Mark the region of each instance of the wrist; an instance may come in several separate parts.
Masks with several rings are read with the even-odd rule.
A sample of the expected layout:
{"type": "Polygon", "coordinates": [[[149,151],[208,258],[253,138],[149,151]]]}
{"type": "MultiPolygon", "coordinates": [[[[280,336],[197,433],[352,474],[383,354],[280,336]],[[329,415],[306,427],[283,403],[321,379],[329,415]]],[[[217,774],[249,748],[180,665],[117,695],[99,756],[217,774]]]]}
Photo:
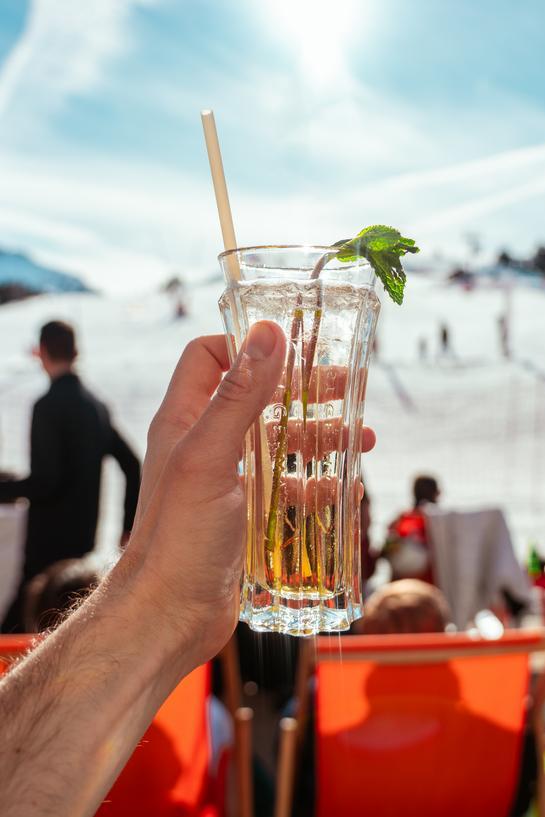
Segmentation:
{"type": "Polygon", "coordinates": [[[152,567],[133,558],[129,548],[123,555],[108,578],[108,592],[123,605],[123,625],[126,635],[147,665],[151,675],[172,688],[186,675],[206,660],[199,649],[202,639],[196,631],[191,617],[179,602],[173,603],[173,594],[165,585],[152,567]]]}

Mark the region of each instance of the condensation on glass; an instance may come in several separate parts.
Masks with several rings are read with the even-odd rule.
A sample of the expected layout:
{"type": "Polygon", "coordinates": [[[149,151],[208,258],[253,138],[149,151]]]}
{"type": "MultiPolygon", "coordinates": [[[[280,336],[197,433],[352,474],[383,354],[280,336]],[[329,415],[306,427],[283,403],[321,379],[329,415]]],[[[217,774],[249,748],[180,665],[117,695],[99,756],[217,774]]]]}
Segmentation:
{"type": "Polygon", "coordinates": [[[361,615],[360,514],[362,480],[360,455],[368,364],[379,308],[373,271],[364,260],[353,263],[328,262],[316,280],[310,275],[327,247],[248,247],[223,253],[218,259],[229,283],[219,303],[232,359],[236,354],[252,323],[266,319],[281,325],[288,341],[285,367],[277,387],[260,420],[247,435],[243,460],[243,472],[247,502],[247,549],[242,579],[240,618],[256,631],[274,631],[301,636],[346,630],[361,615]],[[309,358],[314,365],[309,381],[309,358]]]}

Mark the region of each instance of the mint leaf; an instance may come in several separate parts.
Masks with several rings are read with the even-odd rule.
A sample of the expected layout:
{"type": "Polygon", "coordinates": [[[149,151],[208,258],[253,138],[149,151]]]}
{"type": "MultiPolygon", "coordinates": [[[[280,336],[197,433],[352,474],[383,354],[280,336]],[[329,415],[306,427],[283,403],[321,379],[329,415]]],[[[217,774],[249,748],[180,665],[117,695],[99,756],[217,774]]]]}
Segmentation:
{"type": "Polygon", "coordinates": [[[418,253],[419,249],[415,244],[414,240],[403,237],[399,231],[393,228],[382,225],[374,225],[363,229],[355,238],[336,242],[331,248],[338,248],[330,258],[334,257],[343,262],[353,262],[360,258],[367,259],[382,282],[386,291],[396,303],[402,304],[406,277],[400,258],[409,253],[418,253]]]}

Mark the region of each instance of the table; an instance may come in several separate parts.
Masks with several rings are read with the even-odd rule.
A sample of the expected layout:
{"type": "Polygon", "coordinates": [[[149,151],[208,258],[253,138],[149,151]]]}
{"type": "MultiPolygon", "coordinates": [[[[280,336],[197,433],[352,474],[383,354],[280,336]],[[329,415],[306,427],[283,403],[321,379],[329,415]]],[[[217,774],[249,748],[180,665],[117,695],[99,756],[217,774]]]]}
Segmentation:
{"type": "Polygon", "coordinates": [[[0,504],[0,619],[3,617],[13,597],[18,584],[23,564],[23,551],[28,503],[23,500],[13,504],[0,504]]]}

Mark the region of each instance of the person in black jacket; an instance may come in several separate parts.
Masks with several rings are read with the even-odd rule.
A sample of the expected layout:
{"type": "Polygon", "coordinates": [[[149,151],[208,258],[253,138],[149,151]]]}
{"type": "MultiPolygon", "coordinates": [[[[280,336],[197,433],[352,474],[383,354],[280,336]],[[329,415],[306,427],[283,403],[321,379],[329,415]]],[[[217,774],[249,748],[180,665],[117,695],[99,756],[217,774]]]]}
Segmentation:
{"type": "Polygon", "coordinates": [[[51,379],[51,388],[34,406],[31,430],[31,473],[26,479],[0,482],[0,502],[25,497],[30,500],[22,581],[16,596],[2,624],[2,632],[22,631],[21,606],[23,589],[29,580],[52,564],[62,559],[81,557],[94,548],[98,516],[102,461],[109,454],[116,459],[125,475],[126,483],[122,545],[126,542],[134,520],[140,484],[140,462],[127,443],[112,425],[107,408],[86,389],[73,369],[77,353],[74,329],[62,321],[52,321],[41,329],[38,355],[45,371],[51,379]]]}

